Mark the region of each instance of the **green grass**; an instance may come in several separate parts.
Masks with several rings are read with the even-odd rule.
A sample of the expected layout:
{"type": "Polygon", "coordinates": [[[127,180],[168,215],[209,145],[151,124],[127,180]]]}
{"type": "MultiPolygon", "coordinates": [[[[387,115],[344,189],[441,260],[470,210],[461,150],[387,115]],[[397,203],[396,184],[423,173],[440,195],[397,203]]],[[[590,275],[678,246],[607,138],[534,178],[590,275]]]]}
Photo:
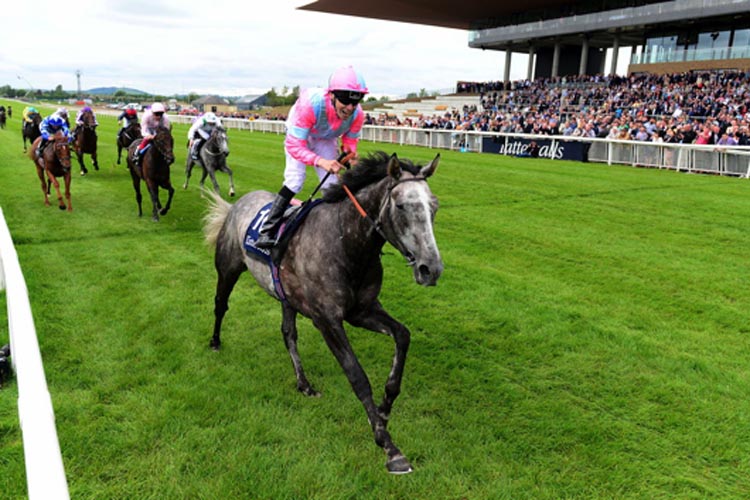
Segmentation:
{"type": "MultiPolygon", "coordinates": [[[[72,498],[445,499],[743,499],[750,490],[750,275],[750,185],[746,180],[624,167],[446,152],[430,185],[442,204],[434,226],[446,267],[437,288],[417,287],[403,259],[388,245],[383,259],[386,273],[381,297],[386,308],[413,331],[402,395],[392,412],[391,435],[415,466],[413,475],[388,476],[362,409],[338,365],[309,321],[300,319],[300,349],[310,380],[324,395],[311,400],[296,393],[293,371],[280,335],[280,307],[244,277],[232,295],[220,354],[209,350],[215,280],[212,255],[202,240],[201,217],[205,210],[195,175],[187,192],[181,189],[185,151],[178,148],[173,180],[177,188],[172,211],[157,224],[138,217],[130,178],[124,166],[114,166],[116,120],[100,116],[100,171],[73,180],[73,214],[44,206],[33,165],[22,153],[18,116],[23,107],[14,102],[15,116],[0,134],[0,201],[12,233],[28,285],[72,498]]],[[[282,136],[230,131],[232,165],[239,194],[256,189],[278,190],[283,176],[282,136]]],[[[24,498],[26,490],[14,381],[0,391],[0,466],[4,498],[24,498]]],[[[388,373],[393,346],[389,338],[350,328],[352,342],[378,394],[388,373]]],[[[363,143],[361,150],[384,149],[423,163],[436,153],[427,149],[363,143]]],[[[5,307],[0,309],[0,343],[8,338],[5,307]]],[[[187,126],[175,126],[176,144],[182,145],[187,126]]]]}

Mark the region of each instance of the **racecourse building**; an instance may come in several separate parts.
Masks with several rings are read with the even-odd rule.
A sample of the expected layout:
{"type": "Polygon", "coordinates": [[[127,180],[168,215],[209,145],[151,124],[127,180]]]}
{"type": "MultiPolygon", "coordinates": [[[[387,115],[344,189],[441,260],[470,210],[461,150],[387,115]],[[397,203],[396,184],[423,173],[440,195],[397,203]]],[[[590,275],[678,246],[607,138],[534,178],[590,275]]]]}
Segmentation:
{"type": "Polygon", "coordinates": [[[522,2],[500,2],[489,0],[466,0],[462,2],[443,0],[380,0],[376,2],[355,2],[339,0],[321,0],[299,7],[307,10],[469,30],[469,46],[477,49],[502,51],[506,54],[503,80],[510,81],[510,67],[513,54],[528,54],[528,79],[587,74],[614,74],[620,50],[624,47],[633,48],[628,73],[668,73],[705,69],[750,71],[750,2],[746,0],[690,0],[668,1],[644,0],[526,0],[522,2]],[[608,52],[610,59],[609,67],[605,67],[608,52]]]}

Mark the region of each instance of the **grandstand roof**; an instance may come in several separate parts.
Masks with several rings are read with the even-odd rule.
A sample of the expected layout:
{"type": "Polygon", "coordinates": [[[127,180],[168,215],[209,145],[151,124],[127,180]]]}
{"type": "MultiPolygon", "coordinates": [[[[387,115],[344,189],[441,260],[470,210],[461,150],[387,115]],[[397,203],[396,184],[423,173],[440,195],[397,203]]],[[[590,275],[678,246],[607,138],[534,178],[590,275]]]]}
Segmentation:
{"type": "Polygon", "coordinates": [[[356,2],[340,0],[319,0],[302,6],[298,9],[345,15],[443,27],[466,30],[470,30],[477,21],[489,18],[509,18],[514,15],[532,10],[558,9],[572,3],[568,0],[526,0],[522,2],[499,2],[495,0],[465,0],[459,3],[449,0],[379,0],[375,2],[356,2]]]}

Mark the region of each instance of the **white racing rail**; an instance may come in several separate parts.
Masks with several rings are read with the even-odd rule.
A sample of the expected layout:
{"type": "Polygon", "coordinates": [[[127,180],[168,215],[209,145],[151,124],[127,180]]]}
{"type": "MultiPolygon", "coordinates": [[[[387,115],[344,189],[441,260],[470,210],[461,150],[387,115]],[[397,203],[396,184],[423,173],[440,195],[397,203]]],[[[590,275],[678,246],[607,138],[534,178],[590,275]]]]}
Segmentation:
{"type": "Polygon", "coordinates": [[[11,358],[18,386],[18,411],[23,440],[28,494],[30,500],[45,500],[70,499],[55,423],[55,419],[50,395],[47,386],[26,285],[11,236],[1,208],[0,209],[0,290],[5,289],[6,293],[11,352],[11,358]]]}

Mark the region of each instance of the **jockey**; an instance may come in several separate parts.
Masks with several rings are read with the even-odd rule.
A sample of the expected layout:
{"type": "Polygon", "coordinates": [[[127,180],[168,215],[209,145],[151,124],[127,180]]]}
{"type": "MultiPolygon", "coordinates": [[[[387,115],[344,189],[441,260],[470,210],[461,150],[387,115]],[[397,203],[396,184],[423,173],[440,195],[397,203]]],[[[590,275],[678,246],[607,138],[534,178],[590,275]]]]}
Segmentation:
{"type": "Polygon", "coordinates": [[[268,216],[260,232],[256,247],[269,248],[275,244],[274,233],[291,199],[302,189],[306,176],[306,165],[313,166],[324,188],[338,182],[337,177],[326,178],[329,173],[337,174],[344,166],[337,161],[338,138],[341,137],[342,151],[355,154],[364,120],[364,114],[359,103],[368,92],[364,79],[349,65],[336,70],[331,75],[326,89],[310,89],[303,92],[290,111],[286,124],[287,132],[284,145],[286,158],[283,185],[274,200],[268,216]]]}
{"type": "Polygon", "coordinates": [[[70,127],[69,116],[67,108],[61,107],[56,110],[53,114],[58,116],[64,120],[67,128],[70,129],[70,127]]]}
{"type": "Polygon", "coordinates": [[[140,161],[140,157],[152,138],[156,135],[158,128],[162,127],[170,129],[171,125],[165,113],[165,108],[163,104],[156,102],[142,115],[141,127],[143,135],[143,139],[136,151],[134,157],[136,164],[140,161]]]}
{"type": "Polygon", "coordinates": [[[87,112],[91,112],[91,113],[94,118],[94,127],[99,125],[94,112],[92,108],[88,106],[85,106],[78,111],[76,117],[76,126],[80,126],[84,125],[83,119],[83,115],[87,112]]]}
{"type": "Polygon", "coordinates": [[[189,130],[187,135],[189,140],[188,148],[193,160],[199,161],[199,157],[200,149],[203,144],[210,136],[214,128],[222,126],[221,120],[212,112],[206,112],[198,117],[193,123],[189,130]]]}
{"type": "Polygon", "coordinates": [[[41,140],[37,150],[37,154],[40,158],[44,148],[52,135],[53,137],[58,131],[62,131],[64,136],[70,141],[70,134],[69,129],[64,119],[56,113],[54,113],[44,119],[39,126],[41,133],[41,140]]]}
{"type": "Polygon", "coordinates": [[[118,132],[118,139],[121,139],[123,133],[128,127],[138,123],[137,109],[131,105],[130,105],[118,116],[117,120],[122,122],[122,128],[118,132]]]}
{"type": "Polygon", "coordinates": [[[22,118],[25,123],[33,123],[33,119],[29,115],[35,114],[39,114],[38,110],[34,107],[32,106],[28,106],[26,107],[25,107],[22,113],[22,118]]]}

